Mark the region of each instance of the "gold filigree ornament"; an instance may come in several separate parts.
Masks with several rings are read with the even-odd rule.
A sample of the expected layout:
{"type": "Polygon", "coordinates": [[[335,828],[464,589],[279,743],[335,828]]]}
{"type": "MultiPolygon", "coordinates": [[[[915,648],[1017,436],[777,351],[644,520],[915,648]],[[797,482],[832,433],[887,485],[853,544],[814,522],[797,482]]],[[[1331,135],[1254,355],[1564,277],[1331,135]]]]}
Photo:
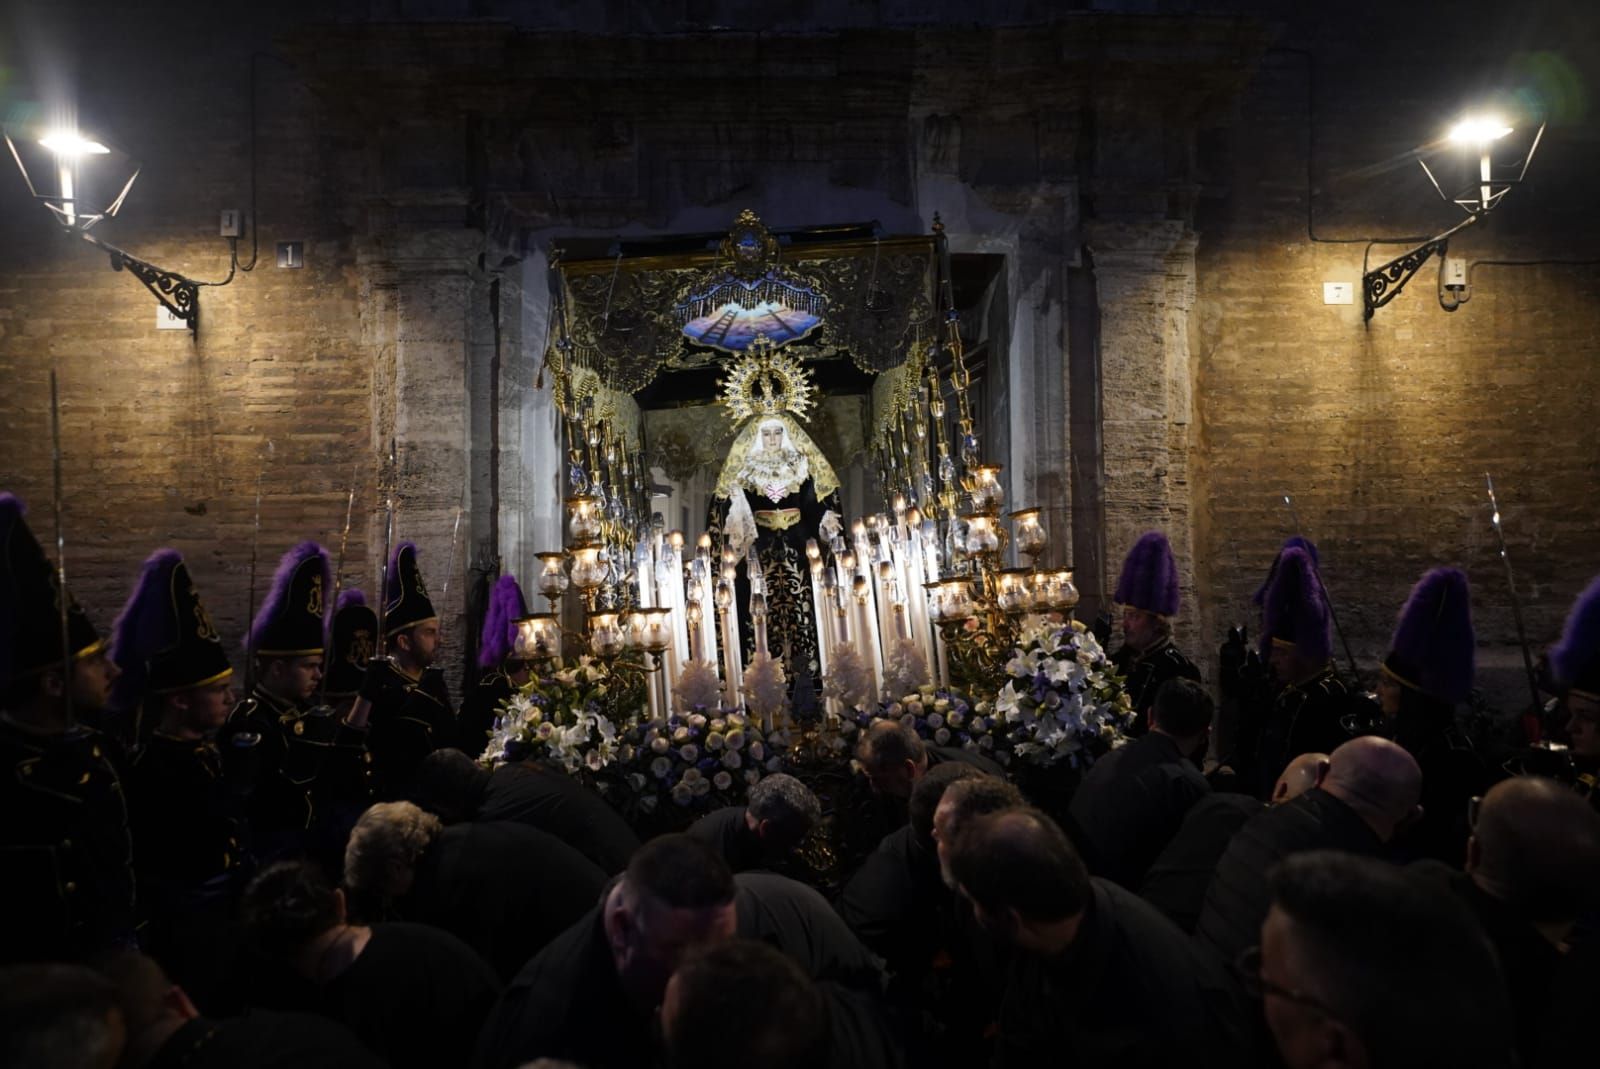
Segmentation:
{"type": "Polygon", "coordinates": [[[813,404],[811,374],[795,359],[774,348],[764,334],[752,342],[745,357],[737,362],[724,381],[720,402],[728,408],[736,426],[750,419],[787,412],[802,419],[813,404]]]}

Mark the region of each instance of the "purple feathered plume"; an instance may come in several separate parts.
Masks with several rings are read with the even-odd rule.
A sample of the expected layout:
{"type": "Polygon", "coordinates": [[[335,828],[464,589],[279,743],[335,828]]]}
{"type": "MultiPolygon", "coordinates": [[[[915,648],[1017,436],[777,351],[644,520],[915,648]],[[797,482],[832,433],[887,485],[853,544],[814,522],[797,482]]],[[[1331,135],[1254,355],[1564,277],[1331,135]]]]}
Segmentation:
{"type": "Polygon", "coordinates": [[[336,601],[335,608],[335,614],[352,605],[363,606],[367,604],[364,592],[358,588],[348,588],[341,591],[336,601]]]}
{"type": "Polygon", "coordinates": [[[515,577],[508,574],[500,577],[492,589],[482,631],[478,662],[482,668],[497,667],[513,649],[516,629],[515,621],[528,614],[524,595],[515,577]]]}
{"type": "Polygon", "coordinates": [[[1331,615],[1325,591],[1317,575],[1312,554],[1297,546],[1286,545],[1278,558],[1263,597],[1261,648],[1265,655],[1274,638],[1291,641],[1304,657],[1320,662],[1328,660],[1332,655],[1331,615]]]}
{"type": "Polygon", "coordinates": [[[1596,577],[1577,599],[1568,615],[1560,640],[1550,651],[1550,664],[1557,681],[1563,685],[1570,686],[1580,678],[1600,654],[1600,577],[1596,577]]]}
{"type": "Polygon", "coordinates": [[[1390,647],[1393,660],[1416,675],[1409,681],[1426,693],[1451,704],[1465,701],[1470,695],[1474,679],[1476,641],[1471,617],[1469,584],[1464,571],[1443,567],[1430,570],[1416,583],[1401,611],[1390,647]]]}
{"type": "Polygon", "coordinates": [[[1292,548],[1304,551],[1309,557],[1314,570],[1320,574],[1320,557],[1316,546],[1312,541],[1296,534],[1285,541],[1274,560],[1267,577],[1252,596],[1252,604],[1259,606],[1263,605],[1267,590],[1272,583],[1286,551],[1292,548]]]}
{"type": "Polygon", "coordinates": [[[281,612],[295,573],[306,560],[320,556],[323,578],[323,590],[328,593],[332,588],[331,566],[328,551],[315,541],[306,541],[297,545],[282,557],[272,579],[266,596],[256,614],[246,637],[247,649],[253,651],[260,648],[260,639],[275,617],[281,612]]]}
{"type": "Polygon", "coordinates": [[[1150,531],[1141,536],[1127,555],[1114,592],[1114,601],[1163,616],[1175,616],[1179,607],[1179,583],[1177,569],[1170,545],[1165,535],[1158,531],[1150,531]]]}
{"type": "Polygon", "coordinates": [[[121,673],[113,684],[113,706],[124,709],[132,708],[144,694],[150,657],[174,645],[178,639],[175,629],[177,622],[170,604],[173,573],[183,562],[181,554],[170,547],[157,550],[146,559],[132,593],[113,624],[110,657],[121,673]]]}

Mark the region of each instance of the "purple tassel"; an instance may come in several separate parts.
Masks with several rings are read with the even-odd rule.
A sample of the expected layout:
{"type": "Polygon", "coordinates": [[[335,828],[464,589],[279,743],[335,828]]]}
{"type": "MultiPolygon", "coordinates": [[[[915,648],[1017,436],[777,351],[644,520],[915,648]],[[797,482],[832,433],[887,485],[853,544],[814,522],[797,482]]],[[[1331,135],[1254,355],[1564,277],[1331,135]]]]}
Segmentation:
{"type": "Polygon", "coordinates": [[[1165,616],[1175,616],[1179,608],[1179,585],[1177,568],[1170,545],[1165,535],[1158,531],[1150,531],[1141,536],[1127,555],[1113,595],[1115,602],[1165,616]]]}
{"type": "Polygon", "coordinates": [[[113,685],[113,706],[124,709],[132,708],[144,694],[150,659],[156,654],[175,645],[179,639],[173,628],[176,621],[170,605],[173,573],[184,562],[180,554],[172,548],[162,548],[154,552],[144,563],[135,588],[113,624],[110,657],[121,673],[113,685]]]}
{"type": "Polygon", "coordinates": [[[1315,571],[1320,575],[1320,558],[1316,545],[1308,539],[1296,534],[1285,541],[1276,556],[1265,580],[1252,596],[1252,604],[1262,607],[1268,589],[1277,573],[1285,552],[1292,548],[1300,549],[1308,554],[1315,571]]]}
{"type": "Polygon", "coordinates": [[[1560,640],[1550,651],[1549,660],[1555,679],[1564,686],[1570,686],[1584,676],[1600,656],[1600,577],[1596,577],[1576,600],[1567,618],[1560,640]]]}
{"type": "Polygon", "coordinates": [[[1316,573],[1313,555],[1300,547],[1287,544],[1278,557],[1262,599],[1262,619],[1261,650],[1266,656],[1274,638],[1291,641],[1303,656],[1320,663],[1330,659],[1332,653],[1331,614],[1325,592],[1316,573]]]}
{"type": "Polygon", "coordinates": [[[364,592],[358,588],[348,588],[341,591],[336,601],[335,608],[335,615],[346,608],[352,606],[365,606],[367,602],[364,592]]]}
{"type": "Polygon", "coordinates": [[[1400,613],[1391,644],[1389,662],[1396,672],[1423,692],[1452,704],[1467,700],[1474,682],[1476,641],[1471,616],[1469,584],[1465,573],[1458,569],[1441,567],[1428,571],[1413,588],[1400,613]]]}
{"type": "Polygon", "coordinates": [[[514,575],[507,574],[500,577],[492,589],[482,631],[478,660],[480,667],[493,668],[501,664],[513,649],[516,630],[516,620],[528,614],[525,597],[514,575]]]}

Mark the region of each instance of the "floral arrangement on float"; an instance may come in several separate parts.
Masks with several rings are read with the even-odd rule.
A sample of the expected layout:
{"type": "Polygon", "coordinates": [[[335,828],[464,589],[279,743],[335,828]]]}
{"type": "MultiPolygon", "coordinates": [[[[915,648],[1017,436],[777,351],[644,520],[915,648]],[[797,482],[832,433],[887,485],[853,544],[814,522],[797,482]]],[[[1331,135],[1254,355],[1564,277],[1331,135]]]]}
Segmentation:
{"type": "Polygon", "coordinates": [[[1005,767],[1084,768],[1104,753],[1125,743],[1134,714],[1121,678],[1097,638],[1078,621],[1057,622],[1042,618],[1024,628],[1004,668],[1006,678],[994,698],[980,700],[929,684],[866,708],[857,704],[841,722],[840,749],[849,752],[859,734],[878,719],[895,719],[914,728],[922,738],[935,745],[958,747],[987,755],[1005,767]]]}
{"type": "Polygon", "coordinates": [[[678,712],[652,716],[626,663],[582,656],[572,665],[551,664],[499,706],[497,724],[481,762],[490,768],[513,761],[536,760],[564,770],[601,793],[626,816],[650,815],[668,806],[698,812],[743,802],[749,787],[768,774],[782,770],[789,739],[783,728],[764,729],[761,720],[741,710],[720,710],[717,682],[701,661],[686,663],[678,712]]]}
{"type": "Polygon", "coordinates": [[[1013,761],[1048,768],[1064,764],[1081,769],[1106,752],[1124,744],[1135,715],[1121,677],[1098,640],[1082,623],[1070,619],[1064,623],[1045,620],[1024,629],[1005,669],[1007,680],[992,703],[993,719],[1003,723],[1013,761]]]}

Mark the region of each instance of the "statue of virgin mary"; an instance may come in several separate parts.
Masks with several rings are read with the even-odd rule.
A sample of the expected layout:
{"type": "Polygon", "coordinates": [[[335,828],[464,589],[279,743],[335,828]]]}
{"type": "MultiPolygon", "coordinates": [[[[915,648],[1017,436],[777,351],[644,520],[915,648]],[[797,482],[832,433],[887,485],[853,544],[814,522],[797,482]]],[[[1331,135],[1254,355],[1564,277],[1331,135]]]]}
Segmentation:
{"type": "MultiPolygon", "coordinates": [[[[810,437],[773,395],[763,395],[760,404],[744,406],[730,399],[735,415],[757,409],[740,425],[716,485],[707,528],[737,559],[735,595],[740,607],[741,642],[747,664],[755,647],[748,607],[753,579],[766,598],[769,651],[784,662],[785,673],[792,682],[804,674],[815,680],[819,670],[818,641],[806,540],[815,538],[824,548],[840,528],[837,474],[810,437]]],[[[790,406],[804,409],[804,393],[789,396],[790,406]]]]}

